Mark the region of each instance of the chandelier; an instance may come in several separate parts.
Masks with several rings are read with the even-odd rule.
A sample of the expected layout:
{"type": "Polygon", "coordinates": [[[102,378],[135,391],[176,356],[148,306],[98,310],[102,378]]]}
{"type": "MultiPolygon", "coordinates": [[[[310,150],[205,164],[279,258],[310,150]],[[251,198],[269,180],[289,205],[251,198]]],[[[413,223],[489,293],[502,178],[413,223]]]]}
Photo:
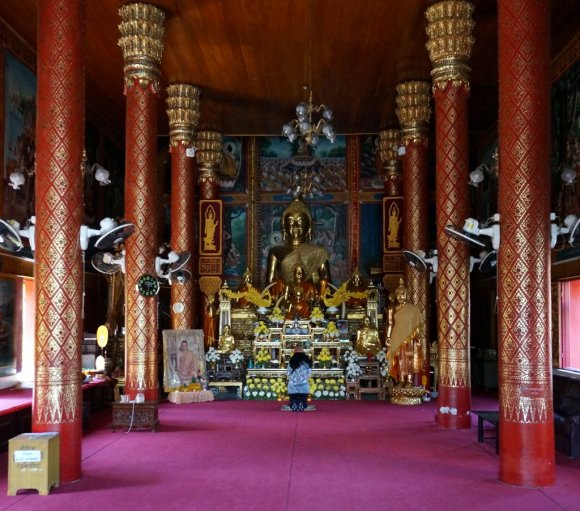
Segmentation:
{"type": "Polygon", "coordinates": [[[290,142],[294,142],[299,136],[303,137],[308,146],[313,146],[317,145],[321,135],[323,135],[333,144],[335,140],[335,135],[333,127],[330,123],[333,118],[333,111],[325,105],[314,106],[312,90],[308,86],[304,86],[306,101],[299,103],[296,107],[296,118],[285,124],[282,129],[282,133],[290,142]],[[321,113],[321,118],[316,122],[313,121],[313,113],[321,113]]]}
{"type": "Polygon", "coordinates": [[[322,134],[325,137],[333,144],[335,140],[335,135],[333,127],[330,123],[333,118],[333,110],[323,104],[316,106],[313,104],[312,81],[312,0],[309,2],[309,17],[308,21],[309,33],[309,46],[308,61],[309,85],[304,85],[304,91],[305,101],[300,102],[296,107],[296,118],[285,124],[282,128],[282,134],[292,143],[300,137],[305,141],[307,145],[313,147],[317,145],[322,134]],[[320,113],[321,116],[316,123],[313,119],[313,113],[320,113]]]}

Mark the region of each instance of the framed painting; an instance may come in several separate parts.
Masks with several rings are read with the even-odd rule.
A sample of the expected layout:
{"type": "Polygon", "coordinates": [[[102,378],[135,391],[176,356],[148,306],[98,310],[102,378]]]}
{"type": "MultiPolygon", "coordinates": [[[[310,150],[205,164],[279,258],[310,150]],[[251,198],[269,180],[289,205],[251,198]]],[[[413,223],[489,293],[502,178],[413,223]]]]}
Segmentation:
{"type": "Polygon", "coordinates": [[[17,281],[12,278],[0,277],[0,377],[12,375],[16,373],[16,359],[15,324],[16,316],[15,312],[16,306],[17,281]]]}
{"type": "Polygon", "coordinates": [[[203,330],[163,330],[164,373],[163,378],[165,392],[169,392],[173,389],[192,383],[199,383],[203,387],[207,379],[205,360],[203,330]]]}

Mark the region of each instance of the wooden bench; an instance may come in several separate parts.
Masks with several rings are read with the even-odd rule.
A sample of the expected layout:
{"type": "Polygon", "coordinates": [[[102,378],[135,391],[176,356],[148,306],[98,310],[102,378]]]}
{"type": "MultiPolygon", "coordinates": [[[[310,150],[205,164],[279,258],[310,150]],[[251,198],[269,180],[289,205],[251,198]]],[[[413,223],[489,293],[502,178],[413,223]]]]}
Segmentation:
{"type": "Polygon", "coordinates": [[[495,443],[496,453],[499,453],[499,412],[495,411],[481,411],[478,410],[470,412],[474,414],[478,417],[478,442],[481,443],[486,439],[495,439],[495,443]],[[484,436],[484,423],[488,423],[494,426],[495,430],[495,436],[489,437],[484,436]]]}

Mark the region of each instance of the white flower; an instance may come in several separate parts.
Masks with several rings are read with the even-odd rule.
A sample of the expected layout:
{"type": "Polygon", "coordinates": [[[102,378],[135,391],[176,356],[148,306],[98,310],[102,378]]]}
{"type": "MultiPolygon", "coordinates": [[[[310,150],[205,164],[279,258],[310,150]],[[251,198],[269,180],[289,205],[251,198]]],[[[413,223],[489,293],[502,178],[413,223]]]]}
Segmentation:
{"type": "Polygon", "coordinates": [[[322,395],[321,391],[317,390],[314,395],[316,396],[314,397],[318,397],[318,398],[322,396],[322,395]]]}
{"type": "Polygon", "coordinates": [[[271,397],[271,393],[269,392],[267,392],[266,395],[266,397],[269,397],[267,398],[271,397]]]}
{"type": "Polygon", "coordinates": [[[328,394],[328,391],[327,390],[323,390],[322,394],[325,396],[329,395],[328,394]]]}
{"type": "Polygon", "coordinates": [[[264,396],[265,392],[264,394],[264,391],[260,390],[259,393],[260,396],[264,396]]]}

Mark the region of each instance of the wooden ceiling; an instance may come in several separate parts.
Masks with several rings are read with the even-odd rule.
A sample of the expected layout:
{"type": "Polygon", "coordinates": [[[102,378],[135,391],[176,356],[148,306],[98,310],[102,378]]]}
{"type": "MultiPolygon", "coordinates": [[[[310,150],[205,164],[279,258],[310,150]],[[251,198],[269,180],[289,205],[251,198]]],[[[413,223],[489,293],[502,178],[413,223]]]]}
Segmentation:
{"type": "MultiPolygon", "coordinates": [[[[294,117],[295,105],[303,99],[303,85],[311,83],[316,104],[323,103],[335,110],[335,132],[346,134],[375,132],[398,125],[395,113],[395,87],[398,82],[414,79],[428,80],[431,66],[425,46],[425,9],[432,1],[422,0],[148,0],[167,12],[165,48],[161,68],[165,86],[171,83],[190,83],[201,87],[201,114],[198,129],[215,129],[225,134],[252,135],[280,133],[281,126],[294,117]]],[[[87,115],[106,115],[106,122],[120,134],[124,129],[125,101],[123,94],[123,57],[118,44],[121,0],[87,0],[87,115]]],[[[473,133],[486,132],[493,128],[497,118],[497,6],[495,0],[475,0],[475,46],[473,50],[470,111],[470,128],[473,133]]],[[[3,0],[0,4],[0,15],[32,49],[36,48],[37,0],[3,0]]],[[[580,27],[577,0],[553,0],[552,5],[552,54],[557,55],[580,27]]],[[[167,134],[164,96],[160,108],[160,133],[167,134]]]]}

